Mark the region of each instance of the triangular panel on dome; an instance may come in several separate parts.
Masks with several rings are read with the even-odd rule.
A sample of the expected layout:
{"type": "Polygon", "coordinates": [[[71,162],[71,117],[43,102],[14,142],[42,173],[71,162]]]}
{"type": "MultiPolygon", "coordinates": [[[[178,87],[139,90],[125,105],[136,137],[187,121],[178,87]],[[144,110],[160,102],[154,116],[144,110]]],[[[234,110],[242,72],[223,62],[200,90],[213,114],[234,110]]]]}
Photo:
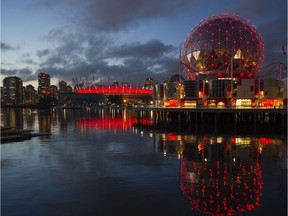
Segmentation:
{"type": "Polygon", "coordinates": [[[233,58],[236,59],[244,59],[244,57],[240,49],[238,49],[233,58]]]}
{"type": "Polygon", "coordinates": [[[198,51],[194,51],[193,54],[194,57],[196,61],[198,60],[200,52],[201,52],[199,49],[198,51]]]}
{"type": "Polygon", "coordinates": [[[186,55],[188,59],[188,61],[189,61],[193,60],[191,58],[193,57],[192,53],[189,53],[186,55]]]}

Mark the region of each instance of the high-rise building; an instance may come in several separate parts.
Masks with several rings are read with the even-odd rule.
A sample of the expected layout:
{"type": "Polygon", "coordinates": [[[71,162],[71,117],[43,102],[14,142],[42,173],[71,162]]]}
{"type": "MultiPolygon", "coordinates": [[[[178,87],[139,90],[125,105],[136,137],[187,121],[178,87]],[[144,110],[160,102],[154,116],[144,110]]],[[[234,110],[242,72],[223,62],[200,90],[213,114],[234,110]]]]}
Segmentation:
{"type": "Polygon", "coordinates": [[[49,91],[50,83],[50,75],[45,73],[40,73],[38,76],[38,94],[46,94],[47,91],[49,91]]]}
{"type": "Polygon", "coordinates": [[[22,104],[23,96],[23,83],[21,79],[18,77],[14,76],[12,77],[8,77],[4,78],[3,83],[3,98],[4,104],[9,105],[18,105],[22,104]]]}
{"type": "Polygon", "coordinates": [[[69,84],[67,87],[67,93],[69,93],[73,92],[73,90],[71,86],[69,84]]]}
{"type": "Polygon", "coordinates": [[[52,84],[49,88],[49,92],[50,94],[55,96],[57,94],[58,90],[57,86],[53,85],[52,84]]]}
{"type": "Polygon", "coordinates": [[[4,102],[4,89],[1,85],[0,90],[1,88],[1,95],[0,93],[1,99],[1,104],[5,103],[4,102]]]}
{"type": "Polygon", "coordinates": [[[62,93],[67,91],[67,83],[64,81],[60,81],[59,84],[59,92],[61,92],[62,93]]]}
{"type": "Polygon", "coordinates": [[[30,84],[26,86],[24,93],[24,100],[23,102],[28,105],[36,104],[35,103],[36,91],[33,85],[30,84]]]}

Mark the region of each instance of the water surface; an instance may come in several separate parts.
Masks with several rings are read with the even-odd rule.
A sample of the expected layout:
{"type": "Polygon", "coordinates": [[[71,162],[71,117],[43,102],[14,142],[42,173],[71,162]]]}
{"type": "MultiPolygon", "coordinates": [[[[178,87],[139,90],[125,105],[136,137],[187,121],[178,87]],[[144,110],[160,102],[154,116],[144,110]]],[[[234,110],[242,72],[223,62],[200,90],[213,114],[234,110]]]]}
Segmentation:
{"type": "MultiPolygon", "coordinates": [[[[24,109],[2,109],[1,115],[2,125],[15,125],[20,128],[27,128],[42,132],[51,132],[53,136],[37,137],[21,142],[1,144],[1,210],[3,216],[22,215],[36,216],[41,215],[99,215],[103,216],[118,215],[227,215],[286,215],[287,191],[287,138],[270,135],[259,136],[234,134],[177,133],[172,131],[156,131],[151,127],[135,127],[136,115],[130,110],[58,110],[51,111],[24,109]]],[[[148,119],[145,124],[152,124],[148,119]]]]}

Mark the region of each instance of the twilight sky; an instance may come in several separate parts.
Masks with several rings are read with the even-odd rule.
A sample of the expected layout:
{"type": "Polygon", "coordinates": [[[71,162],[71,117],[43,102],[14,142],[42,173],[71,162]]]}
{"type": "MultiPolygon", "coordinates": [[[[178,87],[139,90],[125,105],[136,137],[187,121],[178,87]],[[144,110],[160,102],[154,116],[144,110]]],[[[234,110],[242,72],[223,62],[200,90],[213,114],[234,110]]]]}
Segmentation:
{"type": "Polygon", "coordinates": [[[57,85],[59,80],[64,80],[71,84],[73,78],[98,82],[105,84],[114,80],[121,82],[126,81],[133,84],[142,84],[149,75],[156,81],[161,82],[172,74],[178,72],[179,58],[179,49],[192,28],[202,20],[214,14],[223,13],[237,13],[240,17],[249,19],[251,25],[255,25],[258,31],[262,35],[265,48],[265,59],[262,67],[280,59],[282,55],[282,44],[287,49],[287,0],[204,0],[200,1],[196,0],[81,0],[2,0],[1,11],[1,82],[5,76],[18,76],[23,80],[25,85],[32,83],[37,88],[37,73],[44,72],[50,74],[52,78],[52,84],[57,85]]]}

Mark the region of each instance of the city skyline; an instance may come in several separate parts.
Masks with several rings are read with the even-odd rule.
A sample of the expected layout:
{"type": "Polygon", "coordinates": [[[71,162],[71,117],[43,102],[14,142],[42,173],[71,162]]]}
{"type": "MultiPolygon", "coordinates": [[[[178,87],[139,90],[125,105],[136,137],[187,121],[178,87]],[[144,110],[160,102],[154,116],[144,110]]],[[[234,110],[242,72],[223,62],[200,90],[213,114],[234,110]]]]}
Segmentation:
{"type": "Polygon", "coordinates": [[[51,74],[51,84],[58,84],[59,81],[64,80],[71,84],[73,78],[85,77],[94,78],[99,81],[105,79],[137,82],[150,76],[157,81],[162,82],[165,78],[178,71],[179,55],[179,49],[192,28],[202,20],[214,14],[223,13],[236,13],[241,17],[249,19],[251,25],[255,25],[257,29],[262,36],[265,47],[264,52],[265,58],[263,66],[281,58],[282,46],[287,50],[287,1],[281,0],[275,2],[257,0],[252,2],[247,0],[231,2],[227,1],[218,2],[212,1],[204,1],[200,3],[192,1],[163,1],[155,3],[154,1],[137,1],[133,4],[127,0],[121,2],[112,0],[108,1],[89,1],[81,2],[75,1],[71,4],[64,0],[58,1],[34,0],[19,2],[4,0],[2,4],[1,75],[1,80],[8,76],[17,76],[23,79],[23,85],[32,84],[37,87],[37,75],[42,72],[51,74]]]}

